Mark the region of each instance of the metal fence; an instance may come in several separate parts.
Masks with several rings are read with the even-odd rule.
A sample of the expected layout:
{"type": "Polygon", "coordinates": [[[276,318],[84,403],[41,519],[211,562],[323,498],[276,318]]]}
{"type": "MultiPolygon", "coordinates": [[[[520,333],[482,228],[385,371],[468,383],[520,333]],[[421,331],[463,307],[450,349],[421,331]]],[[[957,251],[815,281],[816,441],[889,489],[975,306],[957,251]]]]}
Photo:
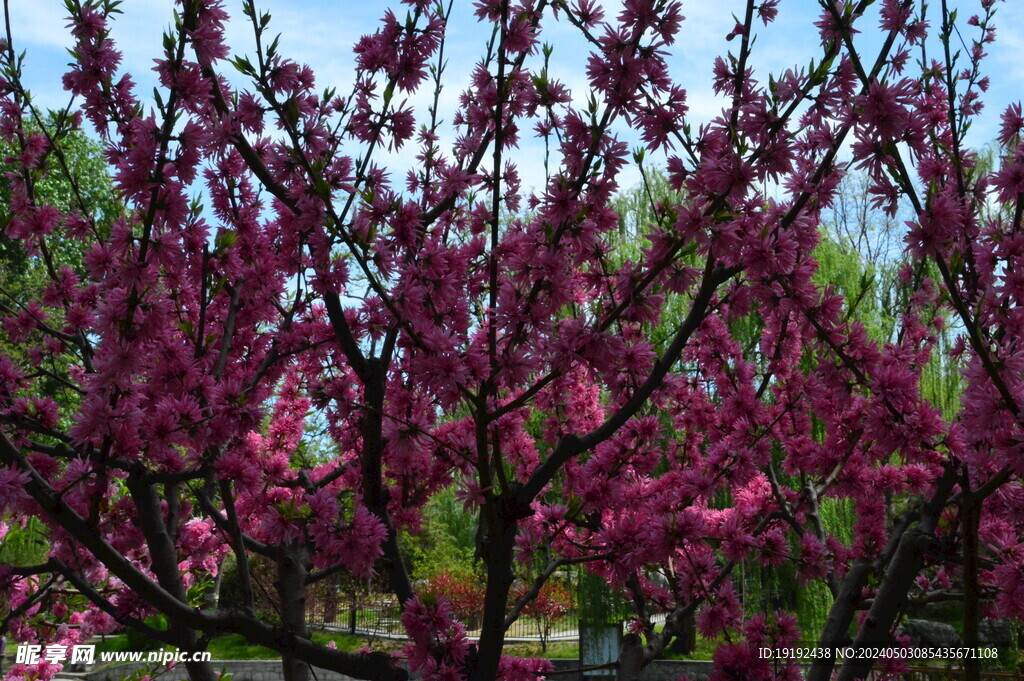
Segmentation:
{"type": "MultiPolygon", "coordinates": [[[[307,602],[307,619],[312,627],[344,632],[354,636],[400,639],[407,637],[401,622],[401,610],[396,601],[384,599],[350,600],[343,598],[314,598],[307,602]]],[[[509,642],[528,641],[546,642],[576,640],[578,636],[578,614],[574,609],[555,619],[550,618],[536,619],[524,616],[516,620],[505,634],[509,642]]],[[[469,639],[479,638],[480,614],[462,618],[469,639]]]]}

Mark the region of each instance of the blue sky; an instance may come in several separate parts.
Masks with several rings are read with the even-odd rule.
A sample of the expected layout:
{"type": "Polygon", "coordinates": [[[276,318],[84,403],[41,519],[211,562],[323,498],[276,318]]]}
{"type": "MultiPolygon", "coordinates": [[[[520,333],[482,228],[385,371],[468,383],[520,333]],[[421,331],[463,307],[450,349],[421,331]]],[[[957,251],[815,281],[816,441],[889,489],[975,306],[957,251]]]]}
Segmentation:
{"type": "MultiPolygon", "coordinates": [[[[281,52],[313,67],[320,87],[335,86],[343,93],[352,79],[352,47],[361,34],[373,31],[385,9],[391,5],[404,15],[405,8],[396,1],[306,0],[259,0],[257,6],[273,14],[271,30],[281,33],[281,52]]],[[[741,0],[683,0],[684,13],[687,18],[669,59],[675,78],[687,88],[691,122],[696,125],[717,115],[723,103],[710,92],[710,73],[715,56],[739,45],[724,40],[734,24],[732,14],[741,14],[746,4],[741,0]]],[[[25,79],[38,105],[60,107],[68,101],[60,83],[70,57],[64,49],[71,45],[61,0],[15,0],[11,5],[15,49],[27,51],[25,79]]],[[[1006,105],[1021,99],[1024,87],[1024,2],[998,2],[998,42],[992,47],[985,67],[992,80],[985,111],[970,132],[970,143],[978,146],[995,138],[999,115],[1006,105]]],[[[820,54],[819,39],[813,24],[819,11],[815,0],[782,0],[778,20],[765,29],[758,22],[758,37],[752,62],[763,82],[769,71],[778,72],[794,65],[804,64],[820,54]]],[[[153,59],[160,54],[161,34],[170,24],[173,8],[172,0],[125,0],[112,33],[124,55],[123,67],[133,73],[143,95],[150,93],[155,82],[152,74],[153,59]]],[[[471,0],[455,0],[455,15],[449,29],[447,52],[451,58],[441,108],[443,117],[449,121],[474,63],[479,59],[489,31],[473,18],[471,0]]],[[[547,21],[543,39],[555,46],[552,70],[582,102],[588,92],[583,65],[589,50],[570,25],[547,21]]],[[[518,158],[525,186],[541,184],[543,146],[538,142],[524,137],[518,158]]],[[[252,37],[237,0],[225,0],[234,19],[229,28],[228,42],[237,53],[253,53],[252,37]]],[[[408,147],[387,160],[397,170],[409,167],[414,150],[408,147]]],[[[958,4],[962,20],[979,10],[979,0],[959,0],[958,4]]],[[[878,42],[871,29],[878,25],[872,16],[861,25],[868,47],[878,42]]],[[[430,94],[426,88],[411,101],[424,109],[430,94]]],[[[604,0],[607,15],[613,16],[621,2],[604,0]]],[[[638,179],[635,170],[629,170],[621,183],[627,186],[638,179]]],[[[634,146],[637,138],[624,133],[624,138],[634,146]]],[[[932,6],[935,27],[939,2],[932,6]]]]}

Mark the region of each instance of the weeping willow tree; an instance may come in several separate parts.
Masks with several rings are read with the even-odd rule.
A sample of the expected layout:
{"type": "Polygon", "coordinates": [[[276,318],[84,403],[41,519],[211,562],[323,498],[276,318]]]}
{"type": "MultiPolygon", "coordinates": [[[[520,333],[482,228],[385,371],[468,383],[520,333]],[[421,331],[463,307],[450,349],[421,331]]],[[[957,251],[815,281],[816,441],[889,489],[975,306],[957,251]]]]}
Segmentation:
{"type": "MultiPolygon", "coordinates": [[[[834,600],[827,586],[822,581],[812,581],[800,588],[798,595],[796,612],[802,631],[821,631],[826,621],[834,600]]],[[[835,536],[846,545],[850,545],[854,539],[852,529],[855,518],[853,503],[848,499],[839,500],[826,498],[822,500],[820,510],[821,519],[826,532],[835,536]]]]}
{"type": "Polygon", "coordinates": [[[579,618],[581,624],[594,625],[616,624],[629,617],[631,612],[629,605],[623,595],[611,589],[604,579],[582,568],[579,573],[577,590],[579,606],[579,618]]]}
{"type": "MultiPolygon", "coordinates": [[[[851,319],[860,322],[870,336],[881,343],[896,341],[896,334],[901,326],[899,316],[915,290],[899,270],[899,257],[903,247],[901,230],[907,215],[888,216],[872,208],[865,176],[854,173],[845,178],[815,254],[819,265],[814,279],[821,287],[830,287],[845,298],[851,319]]],[[[960,330],[951,314],[936,312],[944,316],[946,323],[936,335],[931,357],[922,374],[921,390],[923,397],[940,410],[944,418],[952,418],[958,411],[963,390],[959,364],[950,351],[960,330]]],[[[801,626],[806,631],[821,631],[833,602],[832,594],[823,582],[812,582],[799,591],[797,611],[801,626]]],[[[825,531],[848,546],[852,543],[855,514],[852,501],[826,498],[821,501],[820,514],[825,531]]],[[[934,263],[926,261],[915,279],[939,279],[939,273],[934,263]]]]}
{"type": "Polygon", "coordinates": [[[48,553],[49,545],[44,539],[42,523],[38,518],[31,518],[23,525],[8,526],[6,529],[0,526],[0,563],[21,567],[38,564],[44,562],[48,553]]]}
{"type": "MultiPolygon", "coordinates": [[[[842,183],[833,209],[827,214],[821,240],[813,253],[818,263],[815,283],[844,297],[850,318],[863,325],[870,337],[881,343],[894,342],[901,324],[899,316],[914,291],[899,270],[903,225],[910,216],[898,214],[891,217],[872,207],[866,177],[852,172],[842,183]]],[[[826,584],[817,582],[799,585],[796,566],[790,562],[770,567],[748,560],[740,563],[734,576],[740,590],[743,606],[748,613],[760,612],[768,614],[779,609],[795,611],[803,631],[820,631],[834,600],[826,584]]],[[[665,208],[681,198],[661,172],[642,169],[642,183],[617,198],[615,206],[620,218],[619,237],[609,258],[615,262],[639,257],[646,244],[638,238],[649,224],[671,224],[675,217],[665,208]]],[[[949,352],[959,331],[953,318],[947,318],[948,325],[936,336],[931,360],[923,372],[922,394],[948,418],[957,412],[962,389],[959,368],[949,352]]],[[[825,532],[848,546],[853,542],[854,507],[851,501],[821,498],[820,516],[825,532]]],[[[758,310],[753,308],[748,315],[729,322],[732,336],[744,346],[744,356],[757,358],[764,325],[758,310]]],[[[663,342],[685,314],[685,310],[669,307],[662,314],[662,325],[652,333],[652,342],[663,342]]],[[[613,596],[584,581],[581,585],[581,606],[587,608],[588,598],[601,605],[613,596]]],[[[925,264],[918,277],[939,278],[933,264],[925,264]]],[[[731,504],[731,498],[717,498],[709,503],[723,509],[731,504]]],[[[700,256],[693,254],[687,264],[700,266],[700,256]]],[[[805,360],[809,365],[819,360],[809,354],[805,360]]],[[[765,369],[770,358],[762,357],[760,369],[765,369]]],[[[783,458],[783,452],[775,452],[776,464],[783,458]]],[[[816,437],[824,438],[823,428],[816,437]]]]}

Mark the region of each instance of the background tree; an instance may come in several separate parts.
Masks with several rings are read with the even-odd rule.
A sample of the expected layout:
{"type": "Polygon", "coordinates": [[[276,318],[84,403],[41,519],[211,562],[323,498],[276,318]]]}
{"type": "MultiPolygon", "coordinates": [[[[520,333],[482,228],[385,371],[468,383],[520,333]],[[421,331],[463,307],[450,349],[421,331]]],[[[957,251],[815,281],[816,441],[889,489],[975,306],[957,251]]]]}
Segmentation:
{"type": "MultiPolygon", "coordinates": [[[[73,130],[56,142],[51,163],[59,164],[67,171],[44,174],[37,182],[37,192],[42,199],[64,211],[70,210],[80,201],[87,207],[98,225],[109,225],[122,208],[114,196],[100,147],[79,130],[73,130]]],[[[41,296],[50,279],[51,266],[58,269],[69,268],[79,276],[84,274],[81,243],[72,239],[53,239],[47,255],[30,255],[18,241],[10,238],[0,229],[0,310],[7,316],[15,316],[22,303],[41,296]]],[[[9,523],[0,518],[0,564],[27,566],[45,561],[49,549],[43,524],[35,517],[20,517],[9,523]]],[[[38,395],[51,398],[58,407],[59,417],[67,425],[78,404],[78,393],[57,379],[58,366],[38,363],[31,369],[38,395]]],[[[20,151],[13,145],[6,143],[0,151],[4,162],[0,168],[0,224],[6,225],[10,218],[10,173],[17,172],[20,151]]],[[[6,335],[0,335],[0,353],[24,366],[32,366],[41,355],[41,348],[30,344],[10,343],[6,335]]],[[[30,134],[43,134],[45,126],[57,124],[53,117],[41,124],[30,119],[25,121],[24,126],[30,134]]],[[[0,609],[0,632],[6,631],[9,618],[16,617],[16,611],[0,609]]],[[[38,598],[49,596],[41,591],[38,598]]]]}

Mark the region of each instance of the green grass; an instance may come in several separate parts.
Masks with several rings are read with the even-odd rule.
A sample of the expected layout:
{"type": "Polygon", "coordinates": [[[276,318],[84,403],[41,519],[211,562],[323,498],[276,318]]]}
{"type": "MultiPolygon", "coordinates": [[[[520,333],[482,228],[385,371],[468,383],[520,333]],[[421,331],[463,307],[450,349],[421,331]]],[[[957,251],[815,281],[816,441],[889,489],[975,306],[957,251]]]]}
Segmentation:
{"type": "Polygon", "coordinates": [[[558,641],[548,643],[546,653],[539,642],[512,644],[507,645],[504,654],[512,656],[531,658],[579,659],[579,647],[577,642],[558,641]]]}
{"type": "Polygon", "coordinates": [[[136,646],[131,643],[126,635],[109,635],[104,637],[96,643],[97,651],[102,652],[122,652],[138,650],[136,646]]]}
{"type": "MultiPolygon", "coordinates": [[[[673,653],[667,648],[663,654],[663,658],[670,660],[682,660],[709,661],[713,659],[714,653],[718,646],[725,642],[725,638],[719,637],[712,639],[708,639],[704,638],[698,634],[696,638],[694,650],[688,654],[673,653]]],[[[659,633],[663,630],[665,624],[656,624],[655,631],[659,633]]]]}
{"type": "Polygon", "coordinates": [[[725,641],[721,638],[711,639],[706,639],[698,635],[696,641],[694,650],[688,654],[679,654],[666,651],[664,658],[672,660],[684,660],[707,661],[712,660],[715,650],[725,641]]]}
{"type": "MultiPolygon", "coordinates": [[[[212,655],[213,660],[249,660],[280,659],[280,653],[265,647],[246,643],[245,638],[238,634],[229,634],[214,638],[209,643],[207,649],[212,655]]],[[[333,641],[340,651],[355,652],[366,645],[365,640],[338,633],[314,632],[311,637],[314,643],[325,645],[333,641]]],[[[133,651],[142,649],[126,635],[117,636],[109,636],[97,644],[97,650],[108,652],[133,651]]],[[[154,649],[160,646],[156,646],[145,649],[154,649]]]]}

